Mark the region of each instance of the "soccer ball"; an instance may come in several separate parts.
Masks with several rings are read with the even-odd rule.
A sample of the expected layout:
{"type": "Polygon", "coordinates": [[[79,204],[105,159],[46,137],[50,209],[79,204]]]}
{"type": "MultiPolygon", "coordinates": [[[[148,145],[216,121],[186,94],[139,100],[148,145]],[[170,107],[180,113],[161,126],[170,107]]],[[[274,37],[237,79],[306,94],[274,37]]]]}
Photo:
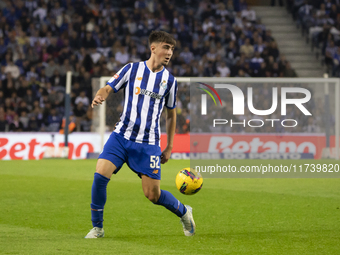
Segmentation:
{"type": "Polygon", "coordinates": [[[178,190],[182,193],[186,195],[192,195],[198,192],[201,188],[203,184],[203,179],[200,173],[193,169],[188,167],[189,168],[185,168],[180,171],[179,172],[176,177],[176,186],[178,190]]]}

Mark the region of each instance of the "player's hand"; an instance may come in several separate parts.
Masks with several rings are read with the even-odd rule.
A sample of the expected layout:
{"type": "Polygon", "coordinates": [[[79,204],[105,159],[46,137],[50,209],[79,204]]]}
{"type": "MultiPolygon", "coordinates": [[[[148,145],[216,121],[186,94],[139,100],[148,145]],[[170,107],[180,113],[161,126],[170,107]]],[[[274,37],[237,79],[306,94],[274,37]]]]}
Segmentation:
{"type": "Polygon", "coordinates": [[[167,147],[162,153],[161,158],[161,164],[165,164],[170,159],[171,153],[171,149],[167,147]]]}
{"type": "Polygon", "coordinates": [[[99,104],[103,104],[101,103],[105,101],[105,100],[101,95],[97,95],[97,97],[96,95],[92,102],[91,106],[93,109],[95,105],[96,106],[99,104]]]}

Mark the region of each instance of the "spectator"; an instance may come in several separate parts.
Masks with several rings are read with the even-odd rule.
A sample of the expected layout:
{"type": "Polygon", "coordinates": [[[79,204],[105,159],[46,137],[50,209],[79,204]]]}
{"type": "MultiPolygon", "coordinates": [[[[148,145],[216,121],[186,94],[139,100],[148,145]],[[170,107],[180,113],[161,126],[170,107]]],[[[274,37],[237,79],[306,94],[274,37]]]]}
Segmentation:
{"type": "Polygon", "coordinates": [[[271,29],[270,31],[269,29],[265,31],[264,41],[268,43],[270,43],[274,41],[275,41],[273,37],[272,38],[271,29]]]}
{"type": "Polygon", "coordinates": [[[272,77],[276,77],[274,78],[280,77],[282,76],[280,71],[279,69],[279,65],[276,61],[274,64],[273,62],[273,67],[271,71],[272,75],[272,77]]]}
{"type": "Polygon", "coordinates": [[[221,58],[225,58],[226,56],[226,51],[224,47],[222,46],[221,42],[217,42],[216,47],[216,51],[217,55],[221,57],[221,58]]]}
{"type": "Polygon", "coordinates": [[[26,76],[26,80],[30,81],[32,77],[35,77],[33,78],[38,79],[38,73],[37,75],[36,70],[34,66],[31,67],[29,72],[27,72],[26,76]]]}
{"type": "Polygon", "coordinates": [[[108,45],[107,40],[103,40],[101,47],[97,48],[97,51],[106,58],[110,57],[109,56],[110,51],[111,53],[111,49],[108,45]]]}
{"type": "Polygon", "coordinates": [[[264,59],[260,57],[260,52],[255,52],[255,54],[254,58],[252,58],[250,62],[251,64],[251,69],[253,69],[254,74],[257,74],[259,71],[261,67],[261,63],[265,62],[264,61],[264,59]]]}
{"type": "Polygon", "coordinates": [[[46,21],[45,20],[47,16],[47,7],[45,3],[42,3],[42,6],[37,9],[34,11],[32,16],[35,18],[39,18],[40,22],[46,21]]]}
{"type": "Polygon", "coordinates": [[[241,46],[240,51],[242,53],[244,53],[247,58],[249,58],[253,55],[254,51],[254,47],[250,44],[250,40],[248,37],[245,41],[245,44],[241,46]]]}
{"type": "Polygon", "coordinates": [[[215,62],[216,60],[217,55],[216,50],[215,48],[211,47],[209,51],[206,55],[207,56],[207,60],[211,62],[215,62]]]}
{"type": "Polygon", "coordinates": [[[33,115],[29,118],[28,126],[27,127],[27,131],[34,132],[35,132],[39,131],[40,127],[39,122],[36,117],[37,116],[33,115]]]}
{"type": "Polygon", "coordinates": [[[15,113],[13,121],[10,123],[9,127],[9,131],[16,132],[20,132],[24,131],[24,127],[22,122],[19,119],[18,115],[16,114],[15,113]]]}
{"type": "Polygon", "coordinates": [[[37,1],[31,0],[26,0],[25,2],[25,6],[30,14],[34,13],[33,12],[33,10],[36,10],[38,6],[37,3],[37,1]]]}
{"type": "Polygon", "coordinates": [[[96,46],[97,46],[95,41],[93,37],[90,32],[86,32],[86,35],[84,39],[83,40],[82,45],[85,49],[96,48],[96,46]]]}
{"type": "Polygon", "coordinates": [[[8,131],[8,122],[5,117],[5,113],[4,112],[0,112],[0,132],[3,132],[8,131]]]}
{"type": "MultiPolygon", "coordinates": [[[[17,110],[18,115],[21,116],[21,113],[24,112],[28,113],[29,111],[29,109],[25,101],[21,101],[20,104],[20,105],[17,110]]],[[[30,107],[31,109],[31,106],[30,107]]]]}
{"type": "MultiPolygon", "coordinates": [[[[137,49],[135,46],[133,49],[132,47],[132,49],[129,62],[140,62],[141,60],[142,59],[138,56],[137,49]]],[[[110,68],[109,70],[111,71],[110,68]]]]}
{"type": "Polygon", "coordinates": [[[257,77],[271,77],[271,73],[269,68],[267,68],[267,66],[266,62],[262,62],[260,66],[260,68],[256,76],[257,77]]]}
{"type": "Polygon", "coordinates": [[[188,46],[186,47],[185,47],[183,52],[181,52],[179,56],[184,63],[189,64],[194,58],[194,56],[192,52],[191,53],[188,46]]]}
{"type": "Polygon", "coordinates": [[[236,15],[234,22],[235,27],[239,27],[239,28],[243,29],[243,23],[242,16],[241,12],[237,12],[236,15]]]}
{"type": "MultiPolygon", "coordinates": [[[[73,115],[70,115],[69,117],[69,121],[68,132],[69,134],[73,132],[75,130],[76,126],[75,119],[73,115]]],[[[63,118],[62,123],[61,129],[59,131],[60,134],[64,134],[65,132],[65,128],[66,122],[65,118],[63,118]]]]}
{"type": "Polygon", "coordinates": [[[227,67],[225,62],[223,61],[217,66],[217,70],[220,74],[220,77],[230,77],[230,69],[227,67]]]}
{"type": "Polygon", "coordinates": [[[250,9],[248,5],[247,8],[243,10],[242,9],[241,15],[242,17],[247,19],[247,20],[251,22],[255,22],[256,20],[256,15],[255,11],[250,9]]]}
{"type": "Polygon", "coordinates": [[[48,100],[52,106],[52,107],[56,107],[60,105],[58,104],[62,103],[59,101],[59,97],[56,90],[53,88],[52,88],[48,96],[48,100]]]}
{"type": "Polygon", "coordinates": [[[26,104],[31,106],[31,104],[32,106],[35,99],[34,97],[31,89],[27,89],[26,91],[26,95],[24,95],[23,100],[26,104]]]}
{"type": "Polygon", "coordinates": [[[278,61],[279,67],[280,73],[281,73],[285,70],[287,62],[285,55],[281,55],[280,58],[279,63],[278,61]]]}
{"type": "Polygon", "coordinates": [[[56,70],[60,71],[59,70],[59,66],[55,64],[54,60],[52,59],[51,59],[48,64],[45,70],[46,75],[48,78],[52,77],[56,70]]]}
{"type": "Polygon", "coordinates": [[[18,66],[17,66],[11,61],[10,60],[5,68],[5,73],[10,73],[12,78],[16,79],[18,78],[20,74],[20,70],[19,70],[18,66]]]}
{"type": "Polygon", "coordinates": [[[202,25],[203,33],[205,33],[209,30],[208,29],[213,27],[214,25],[212,21],[208,18],[206,18],[203,23],[202,25]]]}
{"type": "Polygon", "coordinates": [[[63,63],[60,67],[60,74],[63,76],[65,76],[69,70],[70,71],[73,73],[74,73],[74,69],[72,65],[71,66],[70,61],[69,59],[65,59],[63,62],[63,63]]]}
{"type": "MultiPolygon", "coordinates": [[[[77,103],[75,108],[74,111],[74,115],[79,119],[81,119],[86,113],[84,105],[81,101],[77,103]]],[[[78,120],[77,122],[79,122],[78,120]]]]}
{"type": "Polygon", "coordinates": [[[262,37],[259,36],[257,40],[255,45],[254,46],[254,51],[256,51],[262,53],[264,49],[266,46],[263,42],[262,37]]]}
{"type": "Polygon", "coordinates": [[[60,69],[56,69],[54,72],[54,74],[50,79],[52,86],[57,87],[63,87],[67,86],[64,84],[66,83],[65,76],[60,75],[59,70],[60,69]]]}
{"type": "Polygon", "coordinates": [[[204,75],[207,77],[212,77],[214,76],[216,72],[215,68],[213,64],[214,63],[210,61],[209,60],[208,65],[205,69],[204,71],[204,75]]]}
{"type": "MultiPolygon", "coordinates": [[[[57,40],[55,37],[52,37],[50,43],[47,48],[47,53],[51,55],[54,58],[58,56],[57,40]]],[[[49,27],[51,31],[51,24],[49,27]]]]}
{"type": "Polygon", "coordinates": [[[38,35],[36,38],[36,42],[33,43],[33,46],[29,48],[27,54],[26,53],[26,58],[29,62],[32,65],[37,64],[39,60],[39,53],[34,50],[33,49],[32,47],[39,46],[35,44],[38,43],[38,37],[39,39],[38,35]]]}
{"type": "Polygon", "coordinates": [[[129,55],[126,51],[125,47],[122,46],[118,51],[119,52],[116,52],[115,56],[115,60],[121,64],[123,64],[123,65],[127,63],[129,59],[129,55]]]}
{"type": "Polygon", "coordinates": [[[285,70],[283,72],[283,77],[297,77],[297,75],[294,69],[292,69],[290,64],[288,61],[286,64],[285,70]]]}
{"type": "Polygon", "coordinates": [[[89,100],[87,96],[86,98],[86,93],[85,91],[81,91],[79,96],[76,98],[75,103],[77,105],[80,103],[78,102],[82,102],[82,103],[85,109],[86,108],[89,106],[89,100]]]}
{"type": "Polygon", "coordinates": [[[326,47],[325,54],[325,64],[330,67],[333,66],[333,59],[336,53],[337,53],[337,48],[339,47],[336,47],[333,40],[331,40],[329,45],[326,47]]]}
{"type": "Polygon", "coordinates": [[[74,110],[74,114],[76,118],[76,122],[75,122],[77,127],[77,131],[80,131],[81,127],[81,122],[83,121],[86,114],[86,112],[83,102],[80,101],[80,102],[76,104],[76,106],[74,110]]]}
{"type": "Polygon", "coordinates": [[[238,77],[243,78],[241,77],[245,78],[243,77],[249,77],[251,76],[247,73],[243,71],[245,70],[240,69],[238,72],[238,75],[235,76],[238,77]]]}
{"type": "Polygon", "coordinates": [[[60,128],[61,123],[61,119],[57,114],[57,112],[55,108],[51,108],[47,118],[48,130],[51,132],[58,132],[60,128]]]}
{"type": "Polygon", "coordinates": [[[90,132],[91,130],[92,114],[92,112],[91,107],[89,107],[86,113],[85,117],[83,117],[83,118],[80,122],[81,127],[81,131],[86,132],[90,132]]]}
{"type": "Polygon", "coordinates": [[[268,50],[268,54],[269,56],[273,56],[275,61],[278,59],[279,55],[279,51],[277,47],[277,43],[275,41],[271,41],[273,42],[270,42],[270,46],[268,50]]]}
{"type": "Polygon", "coordinates": [[[91,55],[90,55],[92,59],[92,62],[95,64],[98,62],[101,56],[102,55],[98,52],[97,52],[96,48],[92,48],[91,51],[91,55]]]}
{"type": "Polygon", "coordinates": [[[23,125],[23,131],[26,131],[28,127],[29,119],[29,118],[26,111],[22,111],[20,114],[19,120],[23,125]]]}

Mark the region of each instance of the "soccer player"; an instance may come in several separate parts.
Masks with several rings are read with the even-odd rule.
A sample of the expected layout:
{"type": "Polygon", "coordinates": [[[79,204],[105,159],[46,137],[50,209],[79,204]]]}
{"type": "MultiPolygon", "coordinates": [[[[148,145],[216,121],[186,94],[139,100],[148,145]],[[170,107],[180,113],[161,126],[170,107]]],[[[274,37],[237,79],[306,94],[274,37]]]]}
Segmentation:
{"type": "Polygon", "coordinates": [[[106,201],[106,189],[112,175],[117,173],[125,162],[142,180],[142,188],[145,195],[152,203],[163,206],[178,216],[182,223],[185,236],[191,236],[195,234],[195,225],[192,214],[191,206],[184,205],[169,192],[160,189],[161,169],[161,164],[165,164],[170,159],[176,125],[176,104],[177,82],[174,77],[165,67],[171,59],[176,42],[172,36],[162,31],[153,31],[149,37],[149,43],[151,55],[147,61],[127,64],[108,81],[105,87],[98,90],[92,102],[92,107],[102,104],[111,92],[118,92],[121,88],[125,91],[124,108],[120,119],[105,145],[103,150],[98,159],[92,189],[91,217],[93,228],[84,238],[95,238],[104,237],[103,222],[103,212],[106,201]],[[164,105],[167,109],[166,125],[167,137],[167,146],[162,153],[160,146],[160,118],[164,105]]]}

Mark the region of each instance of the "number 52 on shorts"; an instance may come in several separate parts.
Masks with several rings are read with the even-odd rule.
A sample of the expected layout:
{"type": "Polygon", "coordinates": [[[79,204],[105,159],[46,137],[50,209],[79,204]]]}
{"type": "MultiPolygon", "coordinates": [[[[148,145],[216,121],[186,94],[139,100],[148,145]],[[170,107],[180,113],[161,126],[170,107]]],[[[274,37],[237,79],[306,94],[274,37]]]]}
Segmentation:
{"type": "Polygon", "coordinates": [[[159,165],[160,161],[160,157],[158,156],[150,156],[150,168],[160,168],[160,163],[159,165]]]}

